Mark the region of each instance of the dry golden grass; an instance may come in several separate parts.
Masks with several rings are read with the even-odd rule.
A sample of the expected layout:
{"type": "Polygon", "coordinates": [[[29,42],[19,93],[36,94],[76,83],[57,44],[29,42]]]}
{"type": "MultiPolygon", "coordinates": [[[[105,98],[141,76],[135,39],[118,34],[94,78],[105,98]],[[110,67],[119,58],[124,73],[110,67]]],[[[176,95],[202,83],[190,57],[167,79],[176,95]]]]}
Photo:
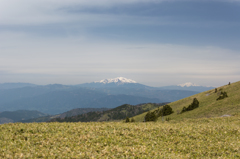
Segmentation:
{"type": "Polygon", "coordinates": [[[25,124],[21,123],[7,124],[0,125],[0,158],[175,158],[240,158],[240,116],[237,115],[232,117],[218,118],[190,119],[177,122],[173,120],[169,122],[152,122],[146,123],[138,122],[134,123],[112,122],[72,123],[35,123],[25,124]]]}

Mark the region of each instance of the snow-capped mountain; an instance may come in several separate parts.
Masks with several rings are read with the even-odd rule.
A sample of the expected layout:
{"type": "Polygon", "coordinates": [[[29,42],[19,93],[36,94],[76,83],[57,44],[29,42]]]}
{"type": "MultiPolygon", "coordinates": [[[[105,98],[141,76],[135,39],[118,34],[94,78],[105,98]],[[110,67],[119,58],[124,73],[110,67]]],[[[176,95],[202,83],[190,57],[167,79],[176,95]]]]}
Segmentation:
{"type": "Polygon", "coordinates": [[[212,89],[214,89],[214,87],[201,86],[194,83],[188,82],[186,83],[175,85],[160,87],[159,87],[160,89],[169,90],[184,90],[193,91],[202,92],[212,89]]]}
{"type": "Polygon", "coordinates": [[[137,83],[137,82],[131,79],[129,79],[122,77],[116,77],[118,78],[106,79],[100,81],[94,82],[97,83],[101,83],[105,84],[114,83],[122,84],[129,83],[137,83]]]}
{"type": "Polygon", "coordinates": [[[186,87],[197,86],[201,86],[194,83],[188,82],[183,84],[179,84],[176,86],[186,87]]]}
{"type": "MultiPolygon", "coordinates": [[[[168,86],[158,87],[152,87],[141,84],[131,79],[128,79],[123,77],[119,77],[110,79],[104,79],[99,81],[88,83],[84,83],[77,86],[96,89],[103,88],[107,90],[109,88],[117,92],[123,92],[121,93],[124,94],[127,92],[122,91],[123,89],[127,89],[129,92],[129,89],[133,89],[144,90],[179,90],[188,91],[201,92],[206,91],[212,89],[214,89],[214,87],[207,87],[198,85],[194,83],[189,82],[181,84],[168,86]],[[120,91],[119,89],[120,89],[122,90],[120,91]]],[[[108,92],[109,94],[109,91],[108,92]]]]}
{"type": "Polygon", "coordinates": [[[109,79],[105,79],[95,82],[79,84],[77,87],[82,87],[86,89],[87,90],[94,90],[94,91],[107,93],[109,95],[124,95],[131,96],[144,97],[151,98],[152,102],[157,102],[152,99],[156,98],[164,102],[170,102],[178,100],[195,94],[199,93],[199,91],[194,89],[193,90],[185,90],[190,88],[192,87],[181,87],[176,85],[172,88],[171,86],[163,87],[153,87],[138,83],[134,80],[122,77],[119,77],[115,78],[109,79]]]}
{"type": "Polygon", "coordinates": [[[131,87],[140,88],[144,88],[149,87],[142,84],[140,84],[135,81],[131,79],[129,79],[122,77],[118,77],[116,78],[108,79],[104,79],[102,80],[89,83],[86,83],[78,85],[78,86],[83,87],[99,88],[102,87],[100,88],[107,87],[126,87],[133,88],[131,87]]]}

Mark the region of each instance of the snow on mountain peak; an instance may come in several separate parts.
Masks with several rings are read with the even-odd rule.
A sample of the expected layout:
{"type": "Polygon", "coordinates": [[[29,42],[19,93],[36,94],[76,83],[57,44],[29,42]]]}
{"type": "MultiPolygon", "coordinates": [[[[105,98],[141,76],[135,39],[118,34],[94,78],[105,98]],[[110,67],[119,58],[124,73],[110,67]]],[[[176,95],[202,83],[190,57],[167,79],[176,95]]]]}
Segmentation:
{"type": "Polygon", "coordinates": [[[177,86],[186,87],[195,86],[199,86],[199,85],[189,82],[186,83],[177,85],[177,86]]]}
{"type": "Polygon", "coordinates": [[[122,77],[116,77],[118,78],[109,79],[105,79],[94,83],[101,83],[105,84],[110,83],[121,83],[119,84],[127,83],[137,83],[137,82],[131,79],[129,79],[122,77]]]}

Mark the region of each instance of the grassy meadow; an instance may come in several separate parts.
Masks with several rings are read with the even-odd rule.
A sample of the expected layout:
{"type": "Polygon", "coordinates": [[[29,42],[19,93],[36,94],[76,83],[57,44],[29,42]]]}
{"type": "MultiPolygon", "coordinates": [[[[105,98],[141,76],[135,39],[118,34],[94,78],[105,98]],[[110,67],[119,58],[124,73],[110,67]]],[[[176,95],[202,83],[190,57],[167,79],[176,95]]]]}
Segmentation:
{"type": "Polygon", "coordinates": [[[240,116],[236,115],[231,117],[194,119],[187,119],[178,122],[174,120],[167,122],[150,122],[146,123],[140,122],[131,123],[115,122],[64,123],[28,123],[30,124],[16,123],[6,124],[0,125],[0,158],[240,158],[240,116]]]}

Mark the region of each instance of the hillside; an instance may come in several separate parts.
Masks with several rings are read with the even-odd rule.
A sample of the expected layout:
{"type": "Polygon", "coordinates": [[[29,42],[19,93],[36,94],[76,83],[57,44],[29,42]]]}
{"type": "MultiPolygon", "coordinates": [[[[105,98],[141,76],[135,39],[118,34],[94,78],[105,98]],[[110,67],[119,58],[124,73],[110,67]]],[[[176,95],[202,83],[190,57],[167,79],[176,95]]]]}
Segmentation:
{"type": "MultiPolygon", "coordinates": [[[[182,120],[186,118],[204,118],[215,117],[219,117],[223,115],[234,115],[240,112],[240,81],[238,82],[233,83],[230,85],[225,85],[217,88],[217,92],[215,94],[215,89],[214,89],[197,94],[168,104],[172,107],[174,113],[166,117],[172,118],[170,119],[175,120],[182,120]],[[195,97],[196,98],[197,98],[200,103],[198,108],[194,109],[194,110],[179,114],[184,106],[186,107],[190,105],[195,97]],[[227,98],[220,100],[215,100],[218,98],[221,91],[226,91],[228,96],[227,98]]],[[[134,117],[136,121],[143,121],[144,117],[147,114],[145,113],[139,115],[134,117]]]]}
{"type": "Polygon", "coordinates": [[[109,110],[109,108],[75,108],[77,109],[73,109],[69,111],[62,113],[63,114],[52,115],[36,118],[25,120],[20,121],[20,122],[25,123],[40,122],[46,122],[54,118],[62,118],[74,116],[90,112],[101,111],[109,110]]]}
{"type": "Polygon", "coordinates": [[[15,122],[11,119],[3,117],[1,117],[0,120],[0,124],[11,123],[15,122]]]}
{"type": "Polygon", "coordinates": [[[47,114],[37,111],[22,110],[19,110],[15,111],[5,111],[0,113],[0,124],[12,122],[17,122],[22,120],[26,120],[39,117],[43,117],[47,115],[47,114]]]}
{"type": "Polygon", "coordinates": [[[135,106],[127,104],[122,105],[113,109],[107,110],[108,111],[91,112],[84,114],[83,114],[76,116],[61,118],[56,118],[49,120],[52,122],[81,122],[100,121],[106,121],[121,120],[126,118],[127,117],[131,117],[142,113],[153,109],[166,104],[166,103],[155,104],[149,103],[147,104],[137,105],[135,106]]]}

